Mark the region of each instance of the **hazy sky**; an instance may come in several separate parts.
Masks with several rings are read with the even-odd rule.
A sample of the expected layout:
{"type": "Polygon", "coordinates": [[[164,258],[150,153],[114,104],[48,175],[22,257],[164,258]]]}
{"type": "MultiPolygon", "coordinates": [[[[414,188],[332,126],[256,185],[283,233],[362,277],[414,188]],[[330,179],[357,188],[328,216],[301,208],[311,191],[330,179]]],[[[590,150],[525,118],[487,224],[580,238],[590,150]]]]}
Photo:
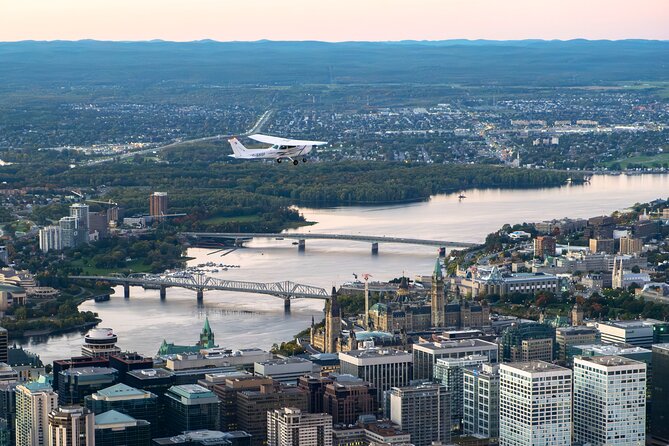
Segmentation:
{"type": "Polygon", "coordinates": [[[203,39],[228,40],[318,40],[333,41],[354,40],[451,39],[456,38],[481,39],[569,39],[574,38],[607,39],[640,38],[669,40],[669,0],[0,0],[0,41],[67,39],[137,40],[158,39],[184,41],[203,39]]]}

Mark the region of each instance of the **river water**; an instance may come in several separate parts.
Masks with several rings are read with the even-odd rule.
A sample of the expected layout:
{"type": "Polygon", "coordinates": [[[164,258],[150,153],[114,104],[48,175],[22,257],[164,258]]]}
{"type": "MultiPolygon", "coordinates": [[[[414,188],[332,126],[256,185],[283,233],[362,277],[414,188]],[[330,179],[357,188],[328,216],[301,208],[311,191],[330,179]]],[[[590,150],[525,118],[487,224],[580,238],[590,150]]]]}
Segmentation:
{"type": "MultiPolygon", "coordinates": [[[[324,209],[300,208],[308,220],[318,223],[295,231],[308,232],[379,235],[474,242],[482,242],[487,234],[507,223],[531,222],[564,217],[586,217],[608,214],[636,203],[669,197],[669,175],[594,176],[590,184],[531,190],[465,190],[466,199],[459,200],[456,194],[438,195],[425,202],[387,206],[361,206],[324,209]]],[[[161,302],[157,291],[132,287],[130,299],[124,299],[121,287],[109,302],[86,301],[80,308],[98,313],[102,320],[101,326],[114,328],[121,348],[149,355],[155,354],[162,340],[192,345],[198,340],[205,316],[208,316],[218,344],[231,348],[252,347],[269,348],[273,343],[288,339],[309,325],[312,315],[317,321],[323,317],[323,302],[315,300],[293,300],[291,315],[284,315],[282,299],[249,294],[205,291],[203,306],[197,307],[195,292],[176,288],[167,290],[167,299],[161,302]]],[[[324,240],[307,240],[305,253],[299,253],[291,240],[259,239],[225,256],[207,249],[190,249],[188,255],[195,258],[189,265],[211,262],[241,266],[212,274],[221,278],[267,282],[285,280],[329,288],[354,279],[353,274],[370,273],[377,280],[385,280],[404,275],[430,274],[437,253],[434,247],[380,244],[378,256],[371,256],[370,243],[324,240]]],[[[44,362],[79,354],[84,333],[69,334],[21,341],[26,348],[40,355],[44,362]]]]}

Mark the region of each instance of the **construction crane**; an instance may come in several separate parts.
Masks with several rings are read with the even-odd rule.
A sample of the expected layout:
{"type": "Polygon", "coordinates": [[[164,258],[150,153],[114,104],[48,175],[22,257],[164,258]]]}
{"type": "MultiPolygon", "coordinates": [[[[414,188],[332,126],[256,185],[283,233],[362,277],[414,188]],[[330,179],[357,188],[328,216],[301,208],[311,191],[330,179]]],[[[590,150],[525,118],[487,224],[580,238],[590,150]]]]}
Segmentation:
{"type": "Polygon", "coordinates": [[[365,330],[369,331],[369,296],[368,279],[373,276],[368,273],[361,274],[365,284],[364,294],[365,300],[365,313],[363,319],[365,330]]]}
{"type": "Polygon", "coordinates": [[[93,200],[84,200],[89,203],[93,203],[104,204],[112,206],[118,206],[118,203],[114,202],[111,199],[107,201],[93,200]]]}

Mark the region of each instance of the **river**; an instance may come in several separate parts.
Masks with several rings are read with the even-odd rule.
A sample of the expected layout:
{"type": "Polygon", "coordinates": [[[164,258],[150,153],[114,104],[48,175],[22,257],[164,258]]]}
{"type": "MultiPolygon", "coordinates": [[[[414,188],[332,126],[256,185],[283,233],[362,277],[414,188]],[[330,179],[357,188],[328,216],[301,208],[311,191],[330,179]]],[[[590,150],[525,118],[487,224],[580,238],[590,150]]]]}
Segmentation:
{"type": "MultiPolygon", "coordinates": [[[[366,234],[473,242],[482,242],[487,234],[496,230],[506,223],[531,222],[564,217],[586,217],[608,214],[639,202],[669,197],[669,175],[594,176],[590,184],[541,189],[481,190],[465,190],[466,199],[459,200],[456,194],[438,195],[425,202],[387,206],[360,206],[323,209],[300,208],[306,219],[317,223],[299,230],[325,233],[366,234]]],[[[97,312],[103,321],[100,326],[114,328],[121,348],[149,355],[154,355],[163,339],[182,344],[193,344],[198,340],[205,316],[208,316],[218,344],[229,348],[252,347],[268,348],[275,342],[288,339],[309,325],[312,317],[322,319],[322,300],[293,300],[291,315],[284,315],[281,299],[246,294],[205,291],[203,307],[198,307],[194,292],[177,288],[168,290],[166,301],[160,301],[158,291],[132,287],[130,299],[126,300],[120,287],[108,302],[87,301],[79,308],[97,312]]],[[[307,240],[305,253],[298,253],[291,239],[275,240],[259,239],[225,256],[205,249],[190,249],[188,255],[195,258],[188,265],[212,262],[241,266],[213,274],[221,278],[269,282],[287,280],[329,288],[353,279],[353,274],[370,273],[376,280],[386,280],[403,275],[430,274],[437,251],[432,247],[380,244],[378,256],[371,256],[369,243],[325,240],[307,240]]],[[[22,341],[26,348],[40,355],[44,362],[79,354],[83,338],[82,332],[22,341]]]]}

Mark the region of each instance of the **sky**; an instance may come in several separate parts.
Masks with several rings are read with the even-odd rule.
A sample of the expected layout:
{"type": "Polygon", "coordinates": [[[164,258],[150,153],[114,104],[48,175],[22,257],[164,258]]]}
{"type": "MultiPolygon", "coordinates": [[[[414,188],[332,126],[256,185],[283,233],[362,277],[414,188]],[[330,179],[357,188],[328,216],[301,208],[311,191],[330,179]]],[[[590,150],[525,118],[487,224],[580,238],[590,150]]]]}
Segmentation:
{"type": "Polygon", "coordinates": [[[373,41],[467,39],[515,40],[520,39],[625,39],[629,38],[669,40],[669,0],[107,0],[0,0],[0,41],[37,40],[142,40],[159,39],[177,41],[209,39],[223,41],[282,40],[373,41]]]}

